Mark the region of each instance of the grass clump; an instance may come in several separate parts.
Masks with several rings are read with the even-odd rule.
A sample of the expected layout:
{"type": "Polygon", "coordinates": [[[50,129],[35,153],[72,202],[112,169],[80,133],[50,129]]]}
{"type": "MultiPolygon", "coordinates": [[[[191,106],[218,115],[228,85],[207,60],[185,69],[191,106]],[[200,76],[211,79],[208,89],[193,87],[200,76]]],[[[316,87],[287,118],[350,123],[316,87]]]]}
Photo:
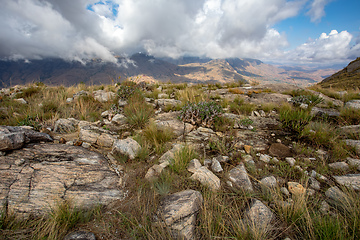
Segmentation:
{"type": "Polygon", "coordinates": [[[187,88],[177,91],[175,95],[177,99],[183,102],[184,103],[190,102],[195,103],[203,102],[207,100],[208,98],[206,94],[201,90],[194,87],[187,87],[187,88]]]}
{"type": "Polygon", "coordinates": [[[175,135],[174,134],[173,130],[170,128],[165,126],[159,127],[153,122],[150,122],[143,131],[142,133],[146,140],[149,145],[151,145],[151,148],[154,149],[155,153],[160,154],[165,151],[165,143],[166,143],[173,139],[175,135]]]}
{"type": "Polygon", "coordinates": [[[238,114],[246,114],[248,115],[252,113],[256,108],[257,107],[253,104],[249,103],[245,103],[245,100],[242,98],[241,98],[238,97],[233,100],[235,101],[229,102],[229,109],[231,113],[238,114]]]}
{"type": "Polygon", "coordinates": [[[187,145],[185,145],[176,152],[175,151],[174,157],[170,163],[170,169],[176,173],[181,174],[185,174],[187,171],[187,167],[189,163],[192,159],[198,158],[198,154],[191,146],[187,145]]]}
{"type": "Polygon", "coordinates": [[[313,117],[312,116],[309,112],[301,109],[296,109],[292,110],[286,110],[280,111],[279,118],[280,122],[281,122],[283,127],[288,130],[297,134],[297,135],[301,133],[304,129],[307,124],[311,121],[313,117]]]}
{"type": "Polygon", "coordinates": [[[149,120],[154,114],[154,110],[152,106],[146,103],[145,99],[144,98],[140,92],[136,92],[128,99],[128,103],[124,108],[124,115],[126,116],[128,124],[133,128],[140,129],[146,126],[146,125],[149,121],[149,120]]]}

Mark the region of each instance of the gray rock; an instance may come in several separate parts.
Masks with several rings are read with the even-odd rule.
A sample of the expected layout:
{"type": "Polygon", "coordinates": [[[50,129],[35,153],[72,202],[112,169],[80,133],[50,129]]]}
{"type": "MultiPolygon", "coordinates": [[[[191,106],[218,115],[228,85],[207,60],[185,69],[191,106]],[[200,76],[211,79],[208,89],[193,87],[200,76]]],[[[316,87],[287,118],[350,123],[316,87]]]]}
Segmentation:
{"type": "Polygon", "coordinates": [[[164,93],[159,93],[158,96],[159,99],[168,99],[169,97],[169,95],[164,93]]]}
{"type": "Polygon", "coordinates": [[[186,123],[183,122],[177,119],[173,119],[171,120],[162,121],[156,120],[155,122],[157,126],[159,129],[166,128],[170,128],[176,136],[180,136],[184,134],[188,134],[190,132],[194,129],[194,126],[190,124],[186,123]]]}
{"type": "Polygon", "coordinates": [[[360,100],[351,100],[349,101],[345,104],[345,107],[348,108],[360,109],[360,100]]]}
{"type": "Polygon", "coordinates": [[[269,153],[270,155],[282,158],[284,157],[288,157],[292,156],[292,154],[290,148],[281,143],[274,143],[270,146],[269,151],[269,153]]]}
{"type": "Polygon", "coordinates": [[[202,206],[203,202],[203,198],[200,192],[192,190],[187,190],[172,194],[164,198],[159,207],[154,218],[155,222],[156,223],[161,226],[169,228],[173,237],[182,239],[187,240],[196,239],[196,219],[199,212],[202,206]]]}
{"type": "Polygon", "coordinates": [[[294,166],[296,161],[295,159],[290,157],[286,157],[285,159],[289,164],[290,166],[294,166]]]}
{"type": "Polygon", "coordinates": [[[346,198],[346,194],[341,191],[338,187],[335,186],[330,188],[325,192],[325,195],[335,203],[340,204],[346,202],[347,196],[346,198]]]}
{"type": "Polygon", "coordinates": [[[173,99],[159,99],[155,100],[155,103],[157,107],[162,108],[163,108],[168,105],[175,106],[180,105],[181,103],[181,101],[173,99]]]}
{"type": "Polygon", "coordinates": [[[271,161],[271,157],[269,155],[265,154],[260,154],[259,160],[265,162],[265,163],[269,163],[271,161]]]}
{"type": "Polygon", "coordinates": [[[77,232],[72,232],[66,235],[64,239],[65,240],[96,240],[95,234],[91,232],[81,231],[75,231],[77,232]]]}
{"type": "Polygon", "coordinates": [[[319,209],[322,214],[328,214],[330,211],[330,206],[326,201],[322,201],[320,205],[320,208],[319,209]]]}
{"type": "Polygon", "coordinates": [[[360,174],[347,174],[349,175],[337,176],[333,176],[337,183],[344,186],[351,187],[355,190],[360,190],[360,174]]]}
{"type": "Polygon", "coordinates": [[[211,167],[212,171],[218,173],[223,171],[223,169],[219,161],[215,158],[213,158],[212,161],[211,167]]]}
{"type": "Polygon", "coordinates": [[[212,190],[215,191],[219,190],[221,186],[220,184],[220,180],[217,176],[204,166],[201,166],[191,177],[191,179],[197,181],[202,182],[200,183],[208,187],[212,190]]]}
{"type": "Polygon", "coordinates": [[[348,157],[347,159],[346,159],[349,165],[353,167],[357,167],[357,170],[360,171],[360,159],[356,159],[348,157]]]}
{"type": "Polygon", "coordinates": [[[116,140],[113,145],[112,152],[110,152],[114,155],[118,154],[122,154],[127,156],[131,159],[134,159],[138,153],[140,151],[141,147],[135,140],[131,138],[126,138],[128,139],[116,140]]]}
{"type": "Polygon", "coordinates": [[[189,164],[187,168],[188,171],[192,173],[194,173],[202,166],[199,160],[197,159],[192,159],[189,164]]]}
{"type": "Polygon", "coordinates": [[[194,131],[190,132],[186,137],[186,141],[195,143],[200,142],[202,143],[205,142],[211,138],[215,138],[216,136],[215,132],[212,129],[200,127],[194,131]]]}
{"type": "Polygon", "coordinates": [[[262,231],[270,229],[270,225],[272,220],[275,216],[273,212],[265,205],[260,201],[255,199],[252,203],[249,209],[245,213],[247,218],[246,221],[249,227],[253,229],[262,230],[262,231]]]}
{"type": "Polygon", "coordinates": [[[149,168],[145,176],[145,179],[149,180],[153,180],[160,176],[162,172],[169,164],[170,163],[166,161],[160,164],[157,164],[153,165],[150,169],[149,168]]]}
{"type": "Polygon", "coordinates": [[[111,123],[115,124],[123,128],[124,129],[128,128],[127,121],[127,119],[125,115],[121,114],[117,114],[111,119],[111,123]]]}
{"type": "Polygon", "coordinates": [[[239,189],[240,190],[253,192],[253,187],[251,182],[244,165],[243,163],[240,163],[238,166],[230,170],[228,174],[228,178],[229,180],[235,188],[239,189]]]}
{"type": "Polygon", "coordinates": [[[329,167],[332,169],[336,170],[347,171],[349,168],[348,164],[345,162],[337,162],[329,164],[329,167]]]}
{"type": "Polygon", "coordinates": [[[118,102],[118,106],[121,107],[123,107],[127,105],[127,101],[121,100],[121,98],[118,102]]]}
{"type": "Polygon", "coordinates": [[[275,177],[273,176],[269,176],[271,177],[266,177],[261,180],[260,183],[264,186],[268,188],[273,188],[277,187],[277,181],[275,177]]]}
{"type": "Polygon", "coordinates": [[[283,187],[281,187],[280,190],[285,196],[290,196],[290,193],[287,188],[283,187]]]}
{"type": "Polygon", "coordinates": [[[93,92],[94,99],[100,102],[107,102],[113,99],[114,98],[116,94],[113,92],[108,92],[104,90],[98,90],[93,92]]]}
{"type": "Polygon", "coordinates": [[[27,102],[24,98],[18,98],[20,99],[15,99],[13,100],[22,104],[27,104],[27,102]]]}
{"type": "Polygon", "coordinates": [[[184,145],[180,144],[175,144],[172,149],[171,149],[165,153],[159,158],[158,162],[161,163],[166,162],[170,163],[173,158],[174,158],[174,154],[181,149],[184,145]]]}
{"type": "Polygon", "coordinates": [[[73,95],[73,99],[77,99],[82,96],[88,96],[89,94],[89,92],[82,90],[74,94],[73,95]]]}
{"type": "Polygon", "coordinates": [[[66,103],[71,103],[75,100],[72,98],[67,98],[66,101],[66,103]]]}
{"type": "Polygon", "coordinates": [[[312,188],[316,190],[320,190],[320,182],[315,179],[314,177],[310,177],[309,180],[310,186],[309,184],[310,188],[312,188]]]}
{"type": "Polygon", "coordinates": [[[339,131],[338,131],[341,136],[355,135],[359,135],[360,133],[360,125],[351,125],[347,126],[344,126],[339,128],[339,131]]]}
{"type": "Polygon", "coordinates": [[[313,107],[311,111],[311,114],[315,116],[322,117],[327,117],[325,116],[332,118],[336,118],[340,116],[340,112],[334,109],[329,109],[323,108],[313,107]]]}
{"type": "Polygon", "coordinates": [[[73,118],[69,118],[67,119],[59,119],[55,122],[54,131],[54,132],[61,133],[66,133],[75,132],[78,126],[79,121],[73,118]]]}
{"type": "Polygon", "coordinates": [[[121,185],[122,181],[115,172],[108,167],[108,163],[100,154],[89,151],[81,147],[70,146],[63,144],[29,144],[25,148],[8,153],[6,156],[0,156],[0,203],[8,205],[8,211],[27,216],[30,214],[39,215],[46,214],[49,210],[65,200],[78,207],[83,208],[90,208],[100,204],[107,204],[114,200],[119,200],[123,199],[125,195],[121,185]],[[24,163],[20,166],[16,166],[15,160],[24,159],[24,163]]]}
{"type": "Polygon", "coordinates": [[[11,150],[18,149],[24,146],[24,144],[34,142],[52,142],[53,140],[48,134],[44,133],[37,132],[33,130],[21,127],[5,126],[0,126],[0,151],[7,151],[11,150]]]}
{"type": "Polygon", "coordinates": [[[357,153],[360,154],[360,140],[358,140],[346,139],[345,142],[348,146],[351,146],[355,148],[357,153]]]}

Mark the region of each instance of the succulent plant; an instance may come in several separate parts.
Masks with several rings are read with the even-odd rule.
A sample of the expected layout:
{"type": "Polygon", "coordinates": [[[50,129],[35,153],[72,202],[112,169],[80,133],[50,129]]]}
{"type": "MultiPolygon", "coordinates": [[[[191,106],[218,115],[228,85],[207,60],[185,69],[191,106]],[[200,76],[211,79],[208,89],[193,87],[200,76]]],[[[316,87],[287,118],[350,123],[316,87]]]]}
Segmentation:
{"type": "Polygon", "coordinates": [[[190,102],[185,105],[182,109],[181,111],[180,120],[187,122],[194,125],[206,127],[212,127],[216,118],[220,117],[222,115],[223,111],[221,106],[217,103],[213,101],[209,101],[211,102],[204,102],[194,103],[190,102]]]}

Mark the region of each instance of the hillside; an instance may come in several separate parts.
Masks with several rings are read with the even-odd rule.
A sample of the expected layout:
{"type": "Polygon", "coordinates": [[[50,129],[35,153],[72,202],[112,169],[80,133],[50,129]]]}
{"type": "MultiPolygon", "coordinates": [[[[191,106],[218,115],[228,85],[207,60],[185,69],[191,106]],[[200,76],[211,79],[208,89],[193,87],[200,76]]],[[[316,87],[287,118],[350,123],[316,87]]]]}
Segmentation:
{"type": "Polygon", "coordinates": [[[360,58],[357,58],[357,59],[349,63],[349,65],[342,70],[323,80],[319,85],[324,88],[330,88],[351,89],[356,89],[360,88],[360,58]]]}
{"type": "Polygon", "coordinates": [[[311,70],[301,67],[289,69],[289,68],[267,64],[255,59],[241,59],[237,58],[223,59],[215,59],[192,57],[185,57],[177,59],[160,59],[141,53],[133,54],[130,58],[118,57],[118,63],[105,63],[98,59],[94,59],[84,64],[77,62],[70,62],[59,59],[49,59],[25,61],[21,60],[17,61],[0,61],[0,87],[4,87],[25,84],[33,82],[41,82],[51,85],[63,85],[68,86],[77,84],[82,82],[90,85],[111,84],[113,80],[118,82],[119,76],[121,80],[138,76],[151,82],[157,81],[162,82],[166,82],[170,81],[176,83],[184,82],[199,83],[223,83],[241,80],[245,82],[270,83],[288,83],[295,84],[299,86],[306,86],[320,81],[326,76],[333,74],[336,70],[332,69],[311,70]]]}
{"type": "MultiPolygon", "coordinates": [[[[360,91],[344,93],[342,100],[333,98],[336,92],[323,94],[285,84],[273,84],[241,87],[235,84],[213,84],[193,85],[165,83],[149,84],[126,81],[116,85],[103,85],[49,86],[39,83],[0,89],[0,201],[4,206],[0,213],[0,239],[198,239],[360,239],[360,91]]],[[[241,61],[230,63],[240,67],[241,61]]]]}

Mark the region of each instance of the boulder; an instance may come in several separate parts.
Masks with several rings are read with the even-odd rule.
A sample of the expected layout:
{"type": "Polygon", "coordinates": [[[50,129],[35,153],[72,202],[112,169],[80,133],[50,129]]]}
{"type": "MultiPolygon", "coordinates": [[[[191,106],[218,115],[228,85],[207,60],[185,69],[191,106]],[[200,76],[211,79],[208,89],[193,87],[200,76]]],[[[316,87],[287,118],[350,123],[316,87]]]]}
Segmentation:
{"type": "Polygon", "coordinates": [[[93,92],[94,99],[100,102],[107,102],[113,99],[114,98],[116,94],[113,92],[108,92],[104,90],[98,90],[93,92]]]}
{"type": "Polygon", "coordinates": [[[69,118],[67,119],[59,119],[55,122],[54,131],[54,132],[61,133],[66,133],[75,132],[77,128],[79,121],[73,118],[69,118]]]}
{"type": "Polygon", "coordinates": [[[175,152],[179,151],[184,145],[180,144],[176,144],[172,147],[173,148],[169,150],[165,153],[159,158],[158,162],[161,163],[165,162],[170,163],[171,161],[174,157],[175,152]]]}
{"type": "Polygon", "coordinates": [[[248,191],[252,192],[253,191],[253,187],[251,182],[244,165],[245,164],[241,163],[239,165],[232,169],[228,172],[229,185],[243,191],[248,191]]]}
{"type": "Polygon", "coordinates": [[[140,151],[141,147],[135,140],[129,137],[129,138],[124,139],[120,140],[116,140],[113,145],[112,152],[110,152],[114,155],[118,154],[122,154],[127,156],[131,159],[134,159],[138,153],[140,151]]]}
{"type": "Polygon", "coordinates": [[[156,223],[161,226],[169,228],[172,236],[176,239],[182,239],[186,240],[197,239],[195,230],[196,226],[196,219],[199,212],[202,206],[203,202],[203,198],[200,192],[192,190],[186,190],[181,192],[175,193],[168,196],[163,199],[158,209],[154,218],[155,222],[156,223]]]}
{"type": "Polygon", "coordinates": [[[330,187],[325,193],[326,196],[330,199],[332,203],[340,204],[348,202],[347,201],[347,197],[345,193],[341,191],[338,187],[334,186],[335,187],[330,187]]]}
{"type": "Polygon", "coordinates": [[[113,146],[114,141],[117,140],[116,133],[97,127],[93,125],[86,125],[85,123],[81,123],[79,124],[80,128],[79,137],[80,141],[82,141],[91,144],[96,144],[96,145],[109,148],[113,146]]]}
{"type": "Polygon", "coordinates": [[[44,133],[37,132],[33,130],[22,127],[4,126],[0,126],[0,151],[8,151],[16,149],[18,149],[24,146],[24,144],[34,142],[52,142],[53,140],[48,134],[44,133]]]}
{"type": "Polygon", "coordinates": [[[197,169],[197,170],[191,177],[192,180],[196,180],[202,182],[200,183],[208,187],[212,190],[214,191],[219,190],[221,186],[220,184],[220,180],[217,176],[204,166],[201,167],[197,169]]]}
{"type": "Polygon", "coordinates": [[[114,171],[108,167],[108,163],[100,154],[89,151],[81,147],[71,146],[63,144],[45,144],[29,144],[25,148],[8,153],[6,156],[0,156],[0,203],[7,204],[9,212],[13,212],[21,215],[28,216],[29,214],[40,215],[47,213],[49,210],[65,200],[78,207],[83,208],[90,208],[100,204],[107,204],[114,200],[119,200],[123,199],[125,195],[120,184],[122,181],[114,171]],[[22,160],[20,164],[16,161],[20,159],[22,160]]]}

